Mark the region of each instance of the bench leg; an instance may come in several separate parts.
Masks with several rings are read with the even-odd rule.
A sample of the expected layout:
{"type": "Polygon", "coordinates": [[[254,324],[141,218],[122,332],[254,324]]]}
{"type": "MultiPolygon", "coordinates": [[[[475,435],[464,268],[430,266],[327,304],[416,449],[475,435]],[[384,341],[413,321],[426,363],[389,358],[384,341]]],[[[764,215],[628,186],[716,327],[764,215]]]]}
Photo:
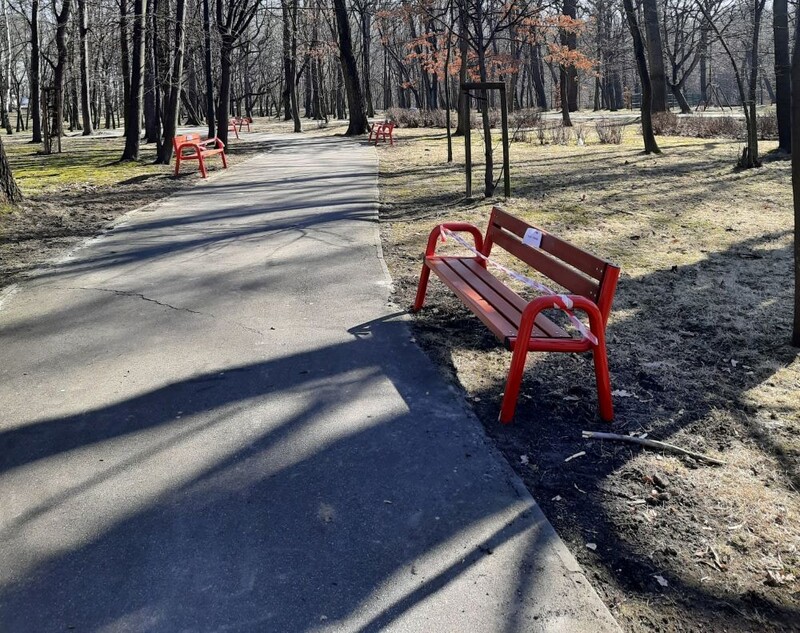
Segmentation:
{"type": "Polygon", "coordinates": [[[179,153],[176,157],[175,169],[175,173],[174,174],[176,178],[179,174],[179,172],[181,160],[180,154],[179,153]]]}
{"type": "Polygon", "coordinates": [[[430,275],[430,268],[424,263],[423,263],[415,301],[412,308],[412,312],[417,312],[423,307],[430,275]]]}
{"type": "Polygon", "coordinates": [[[223,168],[227,168],[228,167],[227,163],[227,159],[225,154],[224,151],[221,154],[222,164],[223,162],[223,168]]]}
{"type": "Polygon", "coordinates": [[[509,424],[513,419],[523,376],[525,364],[528,352],[527,346],[521,343],[526,339],[519,338],[520,345],[515,347],[503,397],[499,419],[504,424],[509,424]]]}
{"type": "Polygon", "coordinates": [[[200,172],[203,178],[207,178],[207,173],[204,160],[201,154],[198,159],[200,172]]]}
{"type": "Polygon", "coordinates": [[[595,369],[600,417],[606,422],[611,422],[613,419],[613,409],[610,379],[604,334],[601,330],[597,336],[598,340],[598,345],[592,350],[595,369]]]}

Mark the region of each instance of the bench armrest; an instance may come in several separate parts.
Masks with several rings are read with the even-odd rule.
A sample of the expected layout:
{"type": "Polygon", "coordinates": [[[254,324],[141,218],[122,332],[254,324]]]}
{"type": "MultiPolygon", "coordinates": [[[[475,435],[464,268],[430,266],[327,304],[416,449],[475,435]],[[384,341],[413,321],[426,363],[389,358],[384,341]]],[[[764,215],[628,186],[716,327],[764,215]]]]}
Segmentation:
{"type": "Polygon", "coordinates": [[[592,334],[600,341],[604,341],[605,328],[603,318],[596,303],[583,295],[549,295],[537,297],[528,303],[522,314],[518,336],[520,340],[530,339],[536,318],[542,311],[553,308],[562,310],[570,314],[576,310],[586,313],[589,319],[589,328],[592,334]]]}
{"type": "Polygon", "coordinates": [[[429,257],[435,255],[436,244],[442,234],[442,229],[446,229],[455,232],[464,232],[469,233],[473,236],[476,250],[483,252],[483,236],[480,230],[475,226],[469,223],[463,222],[447,222],[436,226],[430,233],[426,250],[425,257],[429,257]]]}
{"type": "Polygon", "coordinates": [[[178,145],[176,150],[176,154],[182,155],[184,148],[188,148],[192,149],[199,155],[201,151],[201,143],[196,142],[192,141],[190,142],[185,142],[178,145]]]}
{"type": "Polygon", "coordinates": [[[214,147],[224,149],[225,147],[224,143],[217,137],[207,139],[203,140],[200,144],[204,146],[208,145],[212,143],[216,146],[214,147]]]}

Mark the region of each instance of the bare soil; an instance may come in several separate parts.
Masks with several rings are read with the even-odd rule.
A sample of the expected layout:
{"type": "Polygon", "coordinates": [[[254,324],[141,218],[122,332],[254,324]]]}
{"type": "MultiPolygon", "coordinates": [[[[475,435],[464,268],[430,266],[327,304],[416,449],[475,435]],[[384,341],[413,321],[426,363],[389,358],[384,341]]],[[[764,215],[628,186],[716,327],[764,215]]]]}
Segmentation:
{"type": "MultiPolygon", "coordinates": [[[[396,147],[379,147],[384,251],[395,283],[395,300],[403,306],[411,305],[428,232],[443,220],[466,220],[484,228],[493,202],[500,202],[511,212],[598,255],[621,264],[623,272],[609,326],[610,360],[616,419],[608,426],[597,418],[591,356],[543,353],[530,358],[514,424],[501,427],[496,418],[511,356],[439,281],[432,280],[426,306],[413,320],[417,339],[463,392],[490,435],[525,482],[624,629],[631,631],[800,631],[800,358],[789,344],[792,291],[792,215],[789,162],[775,161],[745,173],[732,169],[741,147],[737,142],[662,137],[663,156],[643,156],[635,129],[629,130],[621,146],[603,145],[590,133],[584,146],[512,143],[512,195],[510,200],[464,201],[463,139],[455,139],[455,164],[447,165],[445,136],[438,130],[398,130],[396,147]],[[663,440],[725,460],[722,468],[625,444],[581,439],[581,430],[602,430],[663,440]]],[[[480,190],[483,169],[476,165],[474,181],[480,190]]],[[[482,155],[477,137],[472,155],[482,155]]]]}

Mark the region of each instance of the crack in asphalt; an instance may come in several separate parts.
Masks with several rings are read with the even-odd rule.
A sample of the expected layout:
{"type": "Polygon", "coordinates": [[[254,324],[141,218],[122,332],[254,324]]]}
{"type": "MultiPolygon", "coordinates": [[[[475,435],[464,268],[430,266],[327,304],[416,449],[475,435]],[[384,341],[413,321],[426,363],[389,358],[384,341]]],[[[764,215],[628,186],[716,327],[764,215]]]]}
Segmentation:
{"type": "MultiPolygon", "coordinates": [[[[148,297],[141,293],[106,288],[92,287],[68,287],[67,290],[73,290],[94,291],[110,293],[119,296],[138,298],[145,301],[173,310],[209,317],[215,320],[222,320],[214,314],[193,310],[189,308],[179,307],[148,297]]],[[[235,326],[250,332],[258,334],[263,336],[263,332],[256,329],[234,321],[229,323],[235,326]]]]}

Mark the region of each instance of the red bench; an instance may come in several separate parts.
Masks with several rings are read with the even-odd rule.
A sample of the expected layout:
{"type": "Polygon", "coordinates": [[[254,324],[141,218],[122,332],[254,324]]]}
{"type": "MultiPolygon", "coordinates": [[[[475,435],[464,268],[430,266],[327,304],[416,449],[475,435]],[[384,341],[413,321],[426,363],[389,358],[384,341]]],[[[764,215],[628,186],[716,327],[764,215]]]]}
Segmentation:
{"type": "Polygon", "coordinates": [[[237,124],[235,119],[231,118],[229,121],[228,127],[228,131],[233,132],[237,140],[239,139],[239,135],[237,127],[237,124]]]}
{"type": "Polygon", "coordinates": [[[390,121],[392,122],[374,123],[370,128],[368,142],[375,142],[376,146],[381,137],[385,142],[388,138],[390,145],[393,145],[393,131],[396,126],[396,122],[390,121]]]}
{"type": "Polygon", "coordinates": [[[238,127],[238,132],[242,132],[242,128],[246,126],[246,131],[249,132],[251,131],[251,127],[252,119],[249,117],[234,117],[231,121],[232,124],[238,127]]]}
{"type": "Polygon", "coordinates": [[[193,134],[178,135],[173,138],[173,145],[176,158],[175,171],[175,176],[178,176],[181,163],[188,160],[198,160],[200,172],[203,178],[207,178],[207,171],[205,165],[205,159],[212,156],[220,155],[223,163],[223,168],[227,168],[227,161],[224,151],[225,147],[221,140],[216,137],[209,139],[201,139],[199,135],[192,133],[193,134]]]}
{"type": "MultiPolygon", "coordinates": [[[[434,272],[460,299],[513,353],[499,419],[508,424],[513,418],[528,352],[593,352],[600,414],[605,422],[614,419],[605,340],[605,330],[620,271],[619,267],[586,252],[495,207],[492,211],[485,237],[475,225],[461,222],[444,223],[434,228],[429,237],[413,311],[421,309],[424,303],[430,272],[434,272]],[[494,245],[501,248],[568,291],[570,294],[545,294],[528,302],[488,270],[498,265],[490,257],[494,245]],[[455,237],[459,233],[470,233],[474,241],[473,256],[440,256],[435,253],[437,241],[449,234],[455,237]],[[571,311],[580,311],[588,316],[589,328],[582,324],[574,336],[541,312],[557,307],[568,312],[570,320],[577,321],[571,311]]],[[[537,283],[516,273],[517,281],[537,283]]]]}

